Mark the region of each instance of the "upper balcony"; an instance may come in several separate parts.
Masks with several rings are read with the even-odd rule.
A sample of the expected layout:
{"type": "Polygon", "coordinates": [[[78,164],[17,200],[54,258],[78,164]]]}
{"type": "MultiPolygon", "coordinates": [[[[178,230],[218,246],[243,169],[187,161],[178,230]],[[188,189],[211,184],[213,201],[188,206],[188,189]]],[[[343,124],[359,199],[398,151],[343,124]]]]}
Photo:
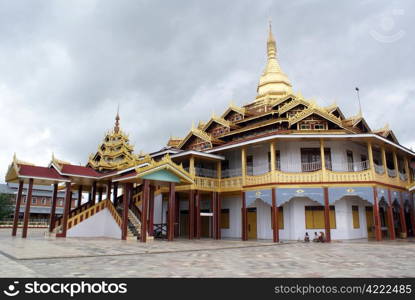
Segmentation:
{"type": "MultiPolygon", "coordinates": [[[[195,185],[190,188],[210,191],[213,190],[221,192],[234,191],[256,186],[277,184],[334,183],[370,183],[377,182],[407,188],[414,180],[414,172],[409,169],[408,159],[399,155],[395,152],[377,145],[351,144],[338,145],[327,143],[319,149],[317,144],[282,145],[277,148],[268,144],[257,146],[253,148],[240,148],[232,153],[221,153],[227,160],[213,164],[199,164],[196,160],[192,174],[190,166],[186,167],[195,179],[195,185]],[[274,151],[274,155],[270,154],[274,151]]],[[[183,190],[190,187],[182,187],[183,190]]]]}

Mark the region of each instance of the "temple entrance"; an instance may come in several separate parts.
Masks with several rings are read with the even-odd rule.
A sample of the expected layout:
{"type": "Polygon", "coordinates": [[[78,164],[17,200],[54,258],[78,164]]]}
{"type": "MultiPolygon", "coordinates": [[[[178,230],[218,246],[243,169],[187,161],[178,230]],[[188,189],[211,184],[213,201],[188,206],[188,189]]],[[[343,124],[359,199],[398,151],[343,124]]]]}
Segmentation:
{"type": "Polygon", "coordinates": [[[370,239],[375,238],[375,229],[374,222],[373,207],[371,206],[366,206],[366,221],[367,227],[368,239],[370,239]]]}
{"type": "Polygon", "coordinates": [[[402,230],[400,219],[401,219],[400,212],[400,205],[398,201],[396,200],[395,200],[392,205],[393,217],[394,223],[393,225],[395,229],[396,236],[399,237],[400,237],[400,232],[401,234],[402,230]]]}
{"type": "Polygon", "coordinates": [[[212,217],[208,214],[210,214],[210,210],[206,209],[208,210],[202,210],[201,212],[208,215],[201,215],[201,237],[204,238],[210,238],[211,236],[210,225],[211,219],[212,217]]]}
{"type": "Polygon", "coordinates": [[[248,208],[247,217],[248,236],[248,239],[257,239],[257,213],[256,208],[248,208]]]}

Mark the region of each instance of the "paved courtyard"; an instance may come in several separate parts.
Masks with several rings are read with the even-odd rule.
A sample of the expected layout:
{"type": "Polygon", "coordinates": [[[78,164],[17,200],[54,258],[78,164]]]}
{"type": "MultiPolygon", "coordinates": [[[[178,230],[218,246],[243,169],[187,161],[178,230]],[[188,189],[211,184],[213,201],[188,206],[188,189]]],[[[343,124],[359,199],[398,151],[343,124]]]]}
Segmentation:
{"type": "Polygon", "coordinates": [[[415,239],[379,242],[355,241],[339,241],[328,244],[289,242],[274,244],[269,241],[253,241],[245,242],[234,240],[213,241],[209,240],[178,240],[173,242],[159,241],[143,244],[136,241],[124,241],[100,238],[79,238],[57,239],[43,236],[45,229],[33,229],[29,231],[29,238],[24,240],[19,237],[10,237],[10,229],[0,229],[0,277],[7,277],[415,277],[415,239]]]}

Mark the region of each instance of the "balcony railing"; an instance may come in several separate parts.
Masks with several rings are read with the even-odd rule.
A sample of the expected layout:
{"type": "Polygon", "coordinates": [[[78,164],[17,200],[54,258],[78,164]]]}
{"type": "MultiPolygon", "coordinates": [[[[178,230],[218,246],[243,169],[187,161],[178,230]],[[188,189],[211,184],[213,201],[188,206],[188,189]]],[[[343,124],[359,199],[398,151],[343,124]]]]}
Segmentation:
{"type": "Polygon", "coordinates": [[[222,178],[226,178],[237,177],[242,176],[242,173],[241,168],[236,168],[234,169],[223,169],[221,175],[222,178]]]}
{"type": "Polygon", "coordinates": [[[399,172],[399,176],[402,181],[407,181],[408,177],[406,174],[399,172]]]}
{"type": "Polygon", "coordinates": [[[301,162],[301,166],[302,172],[312,172],[317,171],[322,169],[322,165],[320,161],[316,161],[318,162],[302,163],[301,162]]]}
{"type": "Polygon", "coordinates": [[[397,175],[397,173],[395,169],[392,170],[392,169],[387,168],[387,172],[389,177],[396,177],[397,175]]]}
{"type": "Polygon", "coordinates": [[[205,168],[195,167],[195,170],[196,176],[200,177],[217,178],[217,171],[213,169],[209,169],[205,168]]]}
{"type": "Polygon", "coordinates": [[[362,162],[346,163],[338,163],[332,164],[332,170],[335,172],[358,172],[366,170],[370,169],[369,168],[369,161],[360,161],[362,162]]]}
{"type": "Polygon", "coordinates": [[[377,174],[382,174],[384,173],[384,169],[383,165],[379,165],[375,164],[374,163],[375,171],[377,174]]]}

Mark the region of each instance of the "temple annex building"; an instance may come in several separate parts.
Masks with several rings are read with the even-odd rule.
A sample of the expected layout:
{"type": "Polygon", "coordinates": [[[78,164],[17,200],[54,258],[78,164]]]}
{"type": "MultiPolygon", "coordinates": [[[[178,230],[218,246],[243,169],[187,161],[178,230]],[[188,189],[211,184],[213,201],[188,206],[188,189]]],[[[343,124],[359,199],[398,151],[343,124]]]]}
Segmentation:
{"type": "Polygon", "coordinates": [[[18,185],[12,235],[16,235],[20,212],[24,210],[22,238],[27,236],[34,186],[53,186],[48,234],[58,237],[110,237],[120,239],[136,239],[144,242],[156,238],[164,238],[171,241],[178,237],[192,239],[207,238],[270,239],[274,241],[303,239],[306,232],[312,237],[315,232],[324,232],[327,240],[368,238],[376,240],[406,238],[415,234],[414,200],[415,184],[415,153],[401,145],[388,125],[378,130],[371,129],[361,114],[347,118],[336,104],[323,107],[293,91],[291,82],[279,65],[276,43],[270,28],[267,44],[267,62],[258,84],[256,98],[242,107],[232,104],[220,115],[212,115],[209,120],[193,126],[186,135],[180,138],[170,138],[166,146],[154,153],[135,154],[127,135],[120,129],[120,119],[117,113],[115,127],[106,134],[96,153],[90,156],[86,166],[75,165],[53,157],[48,166],[37,166],[14,158],[7,172],[6,182],[18,185]],[[57,213],[57,194],[64,191],[63,212],[57,213]]]}

